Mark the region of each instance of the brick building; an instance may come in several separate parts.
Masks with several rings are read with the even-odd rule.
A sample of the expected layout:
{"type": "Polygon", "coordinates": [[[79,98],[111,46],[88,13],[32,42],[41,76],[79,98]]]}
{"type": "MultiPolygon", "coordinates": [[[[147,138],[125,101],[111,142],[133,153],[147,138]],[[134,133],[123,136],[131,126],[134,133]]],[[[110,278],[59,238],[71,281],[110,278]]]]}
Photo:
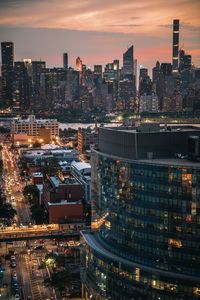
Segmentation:
{"type": "Polygon", "coordinates": [[[76,178],[72,177],[67,177],[62,179],[56,176],[51,176],[48,181],[44,183],[43,196],[43,202],[49,214],[49,223],[59,223],[71,220],[79,220],[83,218],[83,207],[82,200],[84,196],[84,189],[82,185],[76,178]]]}

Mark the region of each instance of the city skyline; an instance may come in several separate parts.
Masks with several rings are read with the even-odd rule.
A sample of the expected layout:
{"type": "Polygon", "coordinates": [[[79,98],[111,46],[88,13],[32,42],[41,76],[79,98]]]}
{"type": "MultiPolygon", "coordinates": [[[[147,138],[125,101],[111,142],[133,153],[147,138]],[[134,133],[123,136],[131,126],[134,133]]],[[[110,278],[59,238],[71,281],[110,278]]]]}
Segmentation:
{"type": "Polygon", "coordinates": [[[69,66],[75,66],[75,57],[80,56],[83,62],[92,68],[94,64],[105,64],[115,59],[119,59],[122,65],[122,55],[130,45],[134,45],[135,56],[138,60],[138,66],[141,64],[148,68],[151,76],[151,69],[155,64],[157,59],[162,62],[172,62],[172,25],[173,19],[180,19],[180,46],[188,53],[192,55],[193,62],[196,66],[200,66],[200,36],[199,34],[200,24],[198,16],[199,1],[168,1],[167,5],[164,1],[156,1],[158,0],[136,2],[126,1],[112,1],[108,3],[96,1],[82,1],[74,3],[71,1],[64,3],[52,1],[29,1],[28,5],[25,1],[11,1],[1,1],[0,41],[11,40],[15,43],[15,60],[21,60],[24,58],[31,58],[35,60],[41,59],[46,61],[48,66],[62,66],[62,56],[64,52],[68,52],[69,56],[69,66]],[[53,4],[53,11],[51,8],[53,4]]]}

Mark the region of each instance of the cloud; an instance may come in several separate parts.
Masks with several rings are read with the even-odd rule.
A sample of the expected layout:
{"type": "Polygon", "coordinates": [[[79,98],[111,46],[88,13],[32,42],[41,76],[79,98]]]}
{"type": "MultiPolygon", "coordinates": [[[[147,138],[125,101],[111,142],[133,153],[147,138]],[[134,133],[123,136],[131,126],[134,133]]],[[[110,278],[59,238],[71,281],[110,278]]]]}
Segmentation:
{"type": "Polygon", "coordinates": [[[11,9],[20,8],[23,4],[23,7],[26,3],[26,5],[30,5],[30,4],[43,1],[43,2],[45,1],[49,1],[47,0],[27,0],[29,1],[25,0],[1,0],[0,3],[0,8],[4,9],[6,8],[10,8],[8,9],[13,8],[11,9]]]}
{"type": "Polygon", "coordinates": [[[126,27],[130,28],[135,27],[140,27],[143,25],[137,24],[109,24],[105,26],[112,27],[126,27]]]}

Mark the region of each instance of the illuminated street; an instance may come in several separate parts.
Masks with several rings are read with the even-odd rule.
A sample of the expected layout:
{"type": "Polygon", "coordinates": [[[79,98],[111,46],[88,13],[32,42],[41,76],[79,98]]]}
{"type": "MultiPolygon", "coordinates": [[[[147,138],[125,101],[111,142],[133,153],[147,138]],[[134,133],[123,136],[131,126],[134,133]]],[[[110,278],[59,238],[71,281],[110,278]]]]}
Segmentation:
{"type": "MultiPolygon", "coordinates": [[[[35,241],[29,242],[21,241],[17,242],[1,243],[0,254],[5,256],[5,253],[15,253],[16,261],[16,274],[19,286],[20,299],[30,299],[34,300],[53,299],[57,299],[57,297],[54,289],[50,288],[45,288],[43,280],[50,275],[48,268],[42,269],[38,269],[44,259],[45,255],[50,251],[55,248],[55,242],[53,241],[47,240],[40,251],[36,250],[39,244],[35,241]]],[[[22,192],[25,185],[26,184],[21,182],[19,175],[19,170],[15,159],[13,153],[9,150],[9,146],[5,144],[3,147],[2,158],[4,163],[3,178],[4,182],[2,183],[3,189],[7,202],[11,203],[18,213],[15,219],[17,221],[10,226],[5,226],[0,229],[0,238],[4,239],[14,237],[38,237],[48,235],[62,234],[63,228],[56,224],[50,225],[34,225],[30,217],[30,212],[28,204],[24,200],[22,192]]],[[[9,261],[4,261],[5,270],[4,281],[8,287],[1,289],[1,299],[5,300],[10,299],[16,299],[12,295],[12,289],[10,286],[10,280],[13,270],[10,266],[9,261]]]]}

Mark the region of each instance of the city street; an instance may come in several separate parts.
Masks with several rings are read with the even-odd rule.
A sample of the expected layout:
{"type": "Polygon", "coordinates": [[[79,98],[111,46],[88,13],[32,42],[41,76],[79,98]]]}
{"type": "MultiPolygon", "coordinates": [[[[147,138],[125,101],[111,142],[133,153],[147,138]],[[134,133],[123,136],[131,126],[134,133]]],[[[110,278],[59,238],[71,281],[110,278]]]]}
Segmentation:
{"type": "MultiPolygon", "coordinates": [[[[25,300],[30,299],[34,300],[57,299],[54,289],[45,287],[43,283],[44,279],[49,276],[49,269],[38,269],[48,251],[48,243],[50,246],[50,250],[54,249],[53,241],[46,241],[46,245],[42,251],[34,250],[34,247],[37,247],[37,241],[27,242],[20,241],[18,242],[1,243],[0,254],[2,257],[10,253],[14,253],[16,261],[16,268],[10,268],[10,261],[3,259],[2,263],[5,269],[4,277],[1,283],[1,299],[5,300],[12,299],[14,300],[16,296],[13,294],[13,290],[11,287],[11,276],[15,270],[19,287],[20,300],[25,300]],[[31,251],[27,249],[32,249],[31,251]]],[[[30,217],[30,212],[28,204],[24,200],[22,192],[25,185],[26,184],[21,182],[19,175],[19,170],[13,154],[9,149],[9,147],[6,143],[3,147],[2,156],[4,165],[2,186],[7,202],[12,204],[13,208],[17,210],[17,215],[15,218],[15,223],[10,226],[1,229],[1,232],[7,234],[14,231],[23,233],[25,229],[30,231],[33,230],[38,230],[37,226],[35,225],[30,228],[26,225],[30,225],[32,221],[30,217]]],[[[45,227],[39,226],[39,231],[47,229],[45,227]]]]}

